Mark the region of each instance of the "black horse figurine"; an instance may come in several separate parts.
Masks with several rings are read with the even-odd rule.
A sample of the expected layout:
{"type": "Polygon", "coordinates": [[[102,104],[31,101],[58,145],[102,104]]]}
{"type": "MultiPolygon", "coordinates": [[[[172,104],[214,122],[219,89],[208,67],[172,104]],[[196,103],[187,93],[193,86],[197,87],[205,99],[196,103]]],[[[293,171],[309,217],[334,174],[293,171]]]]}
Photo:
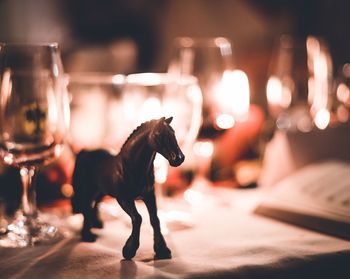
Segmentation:
{"type": "Polygon", "coordinates": [[[172,118],[164,118],[143,123],[133,131],[122,147],[118,155],[112,155],[107,150],[81,151],[77,156],[73,177],[74,195],[72,201],[73,212],[82,213],[84,217],[83,227],[81,231],[82,241],[94,242],[97,236],[91,232],[91,228],[102,228],[103,224],[98,213],[98,204],[106,194],[115,197],[122,208],[130,217],[132,222],[132,232],[123,248],[123,255],[126,260],[134,257],[139,246],[139,238],[142,219],[135,206],[135,199],[143,200],[148,210],[152,227],[154,231],[154,250],[157,258],[171,258],[171,251],[167,246],[160,228],[160,223],[158,218],[154,186],[154,171],[153,162],[157,152],[164,156],[169,162],[171,166],[177,167],[183,163],[184,156],[178,145],[174,131],[170,125],[172,118]]]}

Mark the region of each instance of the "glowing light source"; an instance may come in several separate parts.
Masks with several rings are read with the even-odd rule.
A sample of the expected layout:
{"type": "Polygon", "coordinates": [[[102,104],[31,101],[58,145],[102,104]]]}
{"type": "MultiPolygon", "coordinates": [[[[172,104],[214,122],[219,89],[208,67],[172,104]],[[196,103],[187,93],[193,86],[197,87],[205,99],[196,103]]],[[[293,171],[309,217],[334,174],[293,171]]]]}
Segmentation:
{"type": "Polygon", "coordinates": [[[165,183],[167,179],[168,171],[168,166],[165,158],[162,156],[158,154],[157,154],[154,161],[155,179],[156,183],[161,184],[165,183]]]}
{"type": "Polygon", "coordinates": [[[205,199],[204,195],[201,193],[192,189],[187,189],[184,193],[184,198],[189,204],[194,205],[199,205],[203,204],[203,203],[205,199]]]}
{"type": "Polygon", "coordinates": [[[112,78],[112,83],[115,84],[119,85],[123,84],[125,80],[125,76],[120,74],[116,74],[118,75],[113,75],[112,78]]]}
{"type": "Polygon", "coordinates": [[[66,183],[62,185],[61,188],[61,192],[64,196],[68,198],[72,197],[74,192],[73,190],[73,186],[70,184],[66,183]]]}
{"type": "Polygon", "coordinates": [[[232,72],[232,76],[234,87],[235,85],[234,90],[232,106],[233,112],[234,117],[238,122],[247,120],[249,111],[250,102],[250,98],[249,81],[247,76],[243,71],[239,70],[235,70],[233,71],[232,72]]]}
{"type": "Polygon", "coordinates": [[[280,104],[282,97],[282,85],[281,80],[274,76],[271,76],[268,81],[267,84],[266,91],[267,95],[267,99],[270,105],[271,104],[276,105],[280,104]]]}
{"type": "Polygon", "coordinates": [[[268,81],[267,83],[266,90],[267,98],[269,105],[274,106],[278,106],[282,108],[287,108],[290,106],[292,99],[292,90],[293,85],[290,79],[288,78],[284,78],[284,82],[282,82],[282,80],[275,76],[271,76],[268,81]]]}
{"type": "Polygon", "coordinates": [[[126,82],[142,84],[146,86],[155,86],[161,84],[162,81],[161,76],[160,76],[156,73],[144,73],[140,74],[134,74],[128,75],[126,79],[128,81],[126,82]]]}
{"type": "Polygon", "coordinates": [[[235,122],[235,121],[232,115],[226,114],[220,114],[220,115],[216,117],[216,124],[219,128],[224,129],[228,129],[234,126],[235,122]]]}
{"type": "Polygon", "coordinates": [[[250,103],[249,82],[247,75],[243,71],[239,70],[235,70],[233,71],[225,71],[221,80],[216,86],[214,90],[215,92],[215,101],[217,105],[220,112],[216,119],[216,124],[220,127],[218,128],[226,129],[230,128],[234,125],[235,121],[244,121],[247,119],[249,110],[250,103]]]}
{"type": "Polygon", "coordinates": [[[328,125],[330,121],[330,113],[327,109],[323,108],[319,110],[318,110],[315,115],[314,121],[316,126],[320,129],[325,129],[328,125]]]}
{"type": "Polygon", "coordinates": [[[313,37],[308,37],[306,45],[307,45],[308,61],[309,71],[314,75],[309,78],[308,85],[309,94],[308,96],[308,100],[311,106],[311,113],[314,119],[316,126],[323,130],[327,126],[329,121],[325,120],[329,117],[329,112],[327,108],[329,104],[329,92],[331,87],[330,82],[332,70],[332,66],[329,55],[326,48],[320,42],[317,38],[313,37]]]}
{"type": "Polygon", "coordinates": [[[197,141],[194,145],[194,152],[197,156],[201,156],[207,158],[211,157],[214,151],[214,146],[212,142],[210,141],[197,141]]]}
{"type": "Polygon", "coordinates": [[[140,114],[141,120],[141,122],[147,121],[153,119],[159,118],[161,115],[162,110],[162,106],[160,100],[154,97],[151,97],[147,99],[142,106],[140,114]]]}
{"type": "Polygon", "coordinates": [[[340,83],[337,88],[337,93],[336,91],[337,97],[337,99],[345,104],[349,103],[350,99],[350,89],[344,83],[340,83]]]}

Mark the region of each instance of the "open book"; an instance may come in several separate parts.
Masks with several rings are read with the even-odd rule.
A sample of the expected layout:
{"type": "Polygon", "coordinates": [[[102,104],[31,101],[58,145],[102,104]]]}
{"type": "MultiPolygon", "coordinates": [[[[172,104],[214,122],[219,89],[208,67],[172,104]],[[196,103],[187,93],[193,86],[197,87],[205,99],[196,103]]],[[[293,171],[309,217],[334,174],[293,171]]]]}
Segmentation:
{"type": "Polygon", "coordinates": [[[262,201],[260,205],[256,208],[255,213],[266,216],[325,233],[350,240],[350,163],[335,161],[328,161],[306,166],[275,185],[262,201]]]}

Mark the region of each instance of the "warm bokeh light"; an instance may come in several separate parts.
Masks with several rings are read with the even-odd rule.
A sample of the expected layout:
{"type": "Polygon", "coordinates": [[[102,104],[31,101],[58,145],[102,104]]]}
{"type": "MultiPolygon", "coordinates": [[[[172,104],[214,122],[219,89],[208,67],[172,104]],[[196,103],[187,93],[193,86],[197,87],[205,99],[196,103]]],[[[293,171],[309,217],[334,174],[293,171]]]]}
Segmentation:
{"type": "Polygon", "coordinates": [[[130,83],[134,83],[141,84],[147,86],[155,86],[161,84],[162,80],[160,76],[156,73],[143,73],[141,74],[132,74],[127,76],[126,81],[130,83]]]}
{"type": "Polygon", "coordinates": [[[243,71],[239,70],[235,70],[233,71],[232,72],[232,76],[234,87],[233,101],[232,104],[233,113],[235,120],[239,122],[247,120],[249,111],[250,103],[250,97],[249,80],[247,75],[243,71]]]}
{"type": "Polygon", "coordinates": [[[233,71],[225,71],[221,80],[215,88],[215,100],[217,104],[218,108],[220,112],[216,119],[216,123],[219,128],[226,129],[230,128],[234,125],[235,121],[244,121],[247,119],[249,110],[250,102],[249,81],[247,75],[243,71],[239,70],[235,70],[233,71]]]}
{"type": "Polygon", "coordinates": [[[100,123],[106,123],[106,106],[108,97],[103,92],[99,86],[95,86],[85,90],[87,91],[83,94],[76,95],[75,100],[76,108],[71,111],[70,132],[70,139],[78,149],[83,147],[94,148],[102,145],[105,138],[106,127],[100,123]]]}
{"type": "Polygon", "coordinates": [[[328,82],[328,71],[327,58],[325,54],[321,52],[319,53],[315,53],[314,58],[314,80],[313,84],[314,88],[313,89],[312,108],[317,111],[323,108],[327,108],[328,98],[329,85],[328,82]]]}
{"type": "Polygon", "coordinates": [[[216,124],[219,128],[224,129],[228,129],[234,126],[235,122],[235,121],[232,115],[226,114],[221,114],[216,117],[216,124]]]}
{"type": "Polygon", "coordinates": [[[157,119],[161,117],[162,111],[162,106],[160,100],[154,97],[150,97],[144,102],[141,108],[140,115],[140,122],[143,122],[148,121],[152,119],[157,119]]]}
{"type": "Polygon", "coordinates": [[[116,74],[118,75],[114,75],[113,74],[112,79],[113,84],[122,85],[125,81],[125,77],[124,75],[116,74]]]}
{"type": "Polygon", "coordinates": [[[281,103],[282,97],[282,85],[281,80],[274,76],[271,76],[268,80],[266,89],[267,99],[269,104],[274,105],[278,105],[281,103]]]}
{"type": "MultiPolygon", "coordinates": [[[[287,108],[290,106],[292,99],[292,91],[290,87],[292,86],[292,82],[288,82],[289,86],[284,85],[280,79],[275,76],[271,76],[268,80],[267,84],[266,89],[267,98],[269,105],[273,105],[278,106],[282,108],[287,108]]],[[[288,80],[286,77],[286,84],[288,80]]]]}
{"type": "Polygon", "coordinates": [[[332,63],[326,48],[317,38],[310,36],[307,40],[308,65],[311,75],[308,82],[308,100],[311,107],[311,113],[314,119],[314,122],[319,124],[321,126],[315,125],[318,127],[323,127],[329,123],[326,124],[327,114],[326,112],[329,105],[329,92],[331,88],[330,81],[331,76],[332,72],[332,63]]]}
{"type": "Polygon", "coordinates": [[[199,141],[195,142],[193,147],[194,153],[198,156],[204,157],[207,158],[211,157],[214,151],[214,146],[212,142],[210,141],[199,141]]]}
{"type": "Polygon", "coordinates": [[[65,197],[70,198],[72,197],[74,192],[73,190],[73,186],[70,184],[66,183],[61,186],[61,192],[65,197]]]}
{"type": "Polygon", "coordinates": [[[342,83],[340,83],[337,88],[336,95],[337,95],[337,99],[341,102],[345,104],[350,104],[350,90],[346,84],[342,83]]]}
{"type": "Polygon", "coordinates": [[[187,189],[184,193],[184,197],[185,201],[192,205],[198,205],[196,206],[202,205],[205,199],[204,195],[201,193],[195,190],[191,189],[187,189]]]}
{"type": "Polygon", "coordinates": [[[328,125],[330,121],[330,113],[327,109],[323,108],[316,112],[314,120],[315,124],[318,128],[322,130],[326,128],[328,125]]]}
{"type": "Polygon", "coordinates": [[[337,120],[343,123],[345,123],[349,121],[350,115],[349,109],[343,105],[342,105],[338,106],[338,107],[336,111],[336,114],[337,120]]]}
{"type": "Polygon", "coordinates": [[[166,182],[168,173],[168,167],[166,159],[161,155],[157,154],[154,161],[154,166],[155,182],[159,184],[162,184],[166,182]]]}

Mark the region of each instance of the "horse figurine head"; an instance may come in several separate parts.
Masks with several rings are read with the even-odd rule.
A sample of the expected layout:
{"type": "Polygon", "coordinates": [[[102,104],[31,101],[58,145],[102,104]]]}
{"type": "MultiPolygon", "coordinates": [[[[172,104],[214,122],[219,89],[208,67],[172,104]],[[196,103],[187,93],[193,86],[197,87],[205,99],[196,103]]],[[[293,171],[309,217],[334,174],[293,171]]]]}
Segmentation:
{"type": "Polygon", "coordinates": [[[149,143],[156,152],[159,153],[168,160],[171,166],[176,167],[182,164],[185,158],[184,154],[179,147],[175,136],[175,132],[170,125],[171,121],[172,121],[173,117],[166,118],[162,117],[157,121],[149,135],[149,143]]]}

